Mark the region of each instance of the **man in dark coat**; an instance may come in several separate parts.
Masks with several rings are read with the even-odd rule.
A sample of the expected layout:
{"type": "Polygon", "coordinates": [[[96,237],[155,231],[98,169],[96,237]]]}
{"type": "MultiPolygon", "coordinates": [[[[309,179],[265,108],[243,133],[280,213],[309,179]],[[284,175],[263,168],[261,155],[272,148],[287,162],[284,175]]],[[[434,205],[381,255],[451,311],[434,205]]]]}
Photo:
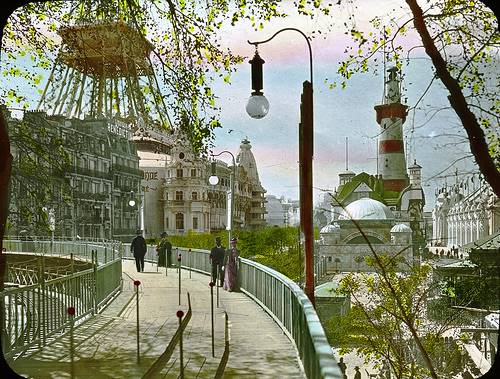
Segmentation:
{"type": "Polygon", "coordinates": [[[157,247],[158,257],[158,266],[161,267],[165,267],[166,263],[167,263],[167,267],[171,267],[172,244],[168,241],[166,232],[162,232],[161,235],[161,239],[157,247]],[[166,260],[167,257],[167,261],[166,260]]]}
{"type": "Polygon", "coordinates": [[[136,234],[138,234],[134,238],[131,243],[131,251],[135,259],[137,271],[142,273],[144,270],[144,259],[147,249],[146,242],[142,235],[142,231],[137,229],[136,234]]]}
{"type": "Polygon", "coordinates": [[[223,281],[224,277],[222,271],[222,267],[224,263],[225,252],[225,248],[221,244],[221,238],[216,236],[215,245],[211,250],[209,257],[212,267],[212,280],[215,285],[219,277],[219,287],[223,286],[223,281]]]}

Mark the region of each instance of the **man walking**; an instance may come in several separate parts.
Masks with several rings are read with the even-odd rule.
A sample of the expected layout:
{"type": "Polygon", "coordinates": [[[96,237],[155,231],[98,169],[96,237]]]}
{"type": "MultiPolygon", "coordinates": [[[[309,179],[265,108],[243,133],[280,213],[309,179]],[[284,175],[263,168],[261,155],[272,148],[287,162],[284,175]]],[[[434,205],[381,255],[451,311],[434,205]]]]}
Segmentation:
{"type": "Polygon", "coordinates": [[[222,266],[224,263],[225,252],[225,248],[221,244],[221,237],[216,237],[215,243],[215,247],[212,248],[209,257],[212,267],[212,280],[215,285],[219,277],[219,287],[223,286],[223,279],[224,279],[222,271],[222,266]]]}
{"type": "Polygon", "coordinates": [[[135,259],[136,264],[137,272],[144,272],[144,259],[147,249],[146,241],[142,236],[142,231],[137,229],[136,234],[138,234],[134,238],[131,243],[131,251],[135,259]]]}

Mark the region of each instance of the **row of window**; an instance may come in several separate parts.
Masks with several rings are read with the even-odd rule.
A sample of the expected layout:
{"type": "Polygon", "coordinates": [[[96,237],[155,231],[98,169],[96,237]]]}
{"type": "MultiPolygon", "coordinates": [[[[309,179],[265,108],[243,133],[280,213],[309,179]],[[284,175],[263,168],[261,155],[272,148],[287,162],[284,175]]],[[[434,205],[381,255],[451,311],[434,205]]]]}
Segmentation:
{"type": "MultiPolygon", "coordinates": [[[[184,218],[184,214],[182,213],[176,213],[175,216],[175,229],[179,230],[183,230],[185,229],[184,218]]],[[[199,226],[198,221],[198,217],[193,217],[192,222],[192,229],[197,230],[199,226]]],[[[168,217],[165,219],[166,223],[166,228],[169,229],[170,227],[169,223],[169,219],[168,217]]]]}
{"type": "MultiPolygon", "coordinates": [[[[179,178],[183,178],[184,176],[184,169],[180,168],[176,169],[176,177],[179,178]]],[[[190,171],[191,177],[196,177],[200,176],[198,170],[194,168],[193,167],[190,171]]],[[[171,176],[171,172],[169,169],[167,172],[167,177],[170,178],[171,176]]]]}

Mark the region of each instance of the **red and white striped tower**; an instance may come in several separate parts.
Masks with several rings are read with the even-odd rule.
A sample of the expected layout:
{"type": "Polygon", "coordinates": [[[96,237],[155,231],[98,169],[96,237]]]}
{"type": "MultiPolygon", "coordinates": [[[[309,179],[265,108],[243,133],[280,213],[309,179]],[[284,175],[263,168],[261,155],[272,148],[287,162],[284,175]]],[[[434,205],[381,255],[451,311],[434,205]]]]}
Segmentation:
{"type": "Polygon", "coordinates": [[[393,67],[388,70],[389,74],[388,80],[385,84],[386,88],[385,95],[384,104],[375,106],[377,123],[381,126],[379,141],[379,146],[378,173],[382,175],[384,190],[389,191],[400,191],[408,185],[408,180],[404,150],[403,133],[402,125],[405,121],[407,113],[407,106],[401,104],[401,94],[399,84],[398,71],[396,67],[393,67]]]}

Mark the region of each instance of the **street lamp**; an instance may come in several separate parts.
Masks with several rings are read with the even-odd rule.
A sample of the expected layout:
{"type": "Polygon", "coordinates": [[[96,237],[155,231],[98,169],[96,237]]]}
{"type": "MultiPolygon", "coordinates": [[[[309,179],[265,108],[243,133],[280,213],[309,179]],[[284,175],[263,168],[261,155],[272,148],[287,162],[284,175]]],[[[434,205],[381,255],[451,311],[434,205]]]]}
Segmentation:
{"type": "Polygon", "coordinates": [[[300,219],[301,229],[304,235],[305,257],[305,292],[313,305],[315,305],[314,296],[314,255],[313,246],[314,242],[313,223],[312,159],[313,151],[313,74],[312,51],[308,37],[301,30],[294,28],[285,28],[280,30],[268,39],[263,41],[253,42],[248,41],[248,43],[256,47],[255,55],[253,59],[249,62],[252,66],[252,94],[247,105],[247,113],[253,118],[263,118],[269,109],[269,105],[262,92],[263,87],[262,82],[262,66],[264,62],[258,54],[257,48],[259,44],[263,44],[272,40],[275,36],[284,31],[294,31],[300,33],[305,39],[307,43],[309,51],[310,75],[310,81],[303,81],[303,92],[301,96],[301,120],[299,124],[299,176],[300,198],[300,219]],[[258,107],[254,107],[253,104],[260,104],[262,112],[254,111],[258,107]]]}
{"type": "MultiPolygon", "coordinates": [[[[230,246],[232,230],[233,228],[233,221],[234,199],[235,201],[234,193],[234,189],[235,167],[236,169],[235,160],[235,156],[229,151],[225,150],[217,154],[212,154],[212,157],[216,157],[221,155],[224,153],[230,154],[232,158],[232,168],[230,176],[230,190],[228,195],[229,207],[229,212],[227,225],[228,235],[228,246],[230,246]]],[[[217,175],[215,170],[216,166],[216,162],[212,162],[211,170],[211,175],[209,178],[209,183],[212,185],[216,185],[219,183],[219,179],[217,175]]]]}
{"type": "MultiPolygon", "coordinates": [[[[139,215],[140,217],[139,224],[139,228],[142,232],[143,237],[145,237],[144,218],[144,208],[145,196],[144,192],[139,194],[140,198],[144,196],[143,202],[142,200],[140,204],[141,206],[139,215]]],[[[128,202],[129,206],[133,208],[134,207],[135,207],[137,203],[135,199],[135,196],[134,191],[130,191],[130,198],[128,202]]]]}

